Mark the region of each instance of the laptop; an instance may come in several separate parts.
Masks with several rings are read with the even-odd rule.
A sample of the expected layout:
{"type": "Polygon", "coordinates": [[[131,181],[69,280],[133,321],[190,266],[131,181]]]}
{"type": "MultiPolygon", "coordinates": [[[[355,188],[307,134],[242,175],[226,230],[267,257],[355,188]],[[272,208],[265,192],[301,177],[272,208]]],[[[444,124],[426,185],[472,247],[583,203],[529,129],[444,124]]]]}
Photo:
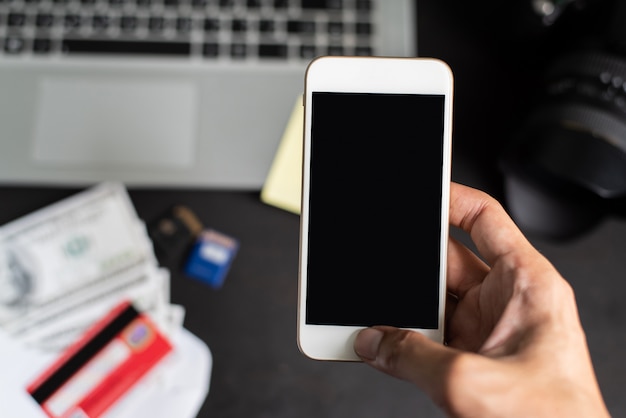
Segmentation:
{"type": "Polygon", "coordinates": [[[305,67],[315,56],[326,55],[416,56],[416,12],[413,0],[0,0],[0,183],[7,185],[57,185],[80,186],[102,181],[123,181],[127,186],[261,190],[292,109],[303,93],[305,67]]]}

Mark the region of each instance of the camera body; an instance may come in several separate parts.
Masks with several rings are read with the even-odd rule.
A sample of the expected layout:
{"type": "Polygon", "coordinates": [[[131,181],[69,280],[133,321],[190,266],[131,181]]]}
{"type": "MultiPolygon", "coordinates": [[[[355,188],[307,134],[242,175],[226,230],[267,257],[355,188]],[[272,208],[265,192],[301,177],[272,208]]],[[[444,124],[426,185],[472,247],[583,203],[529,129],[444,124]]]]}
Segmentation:
{"type": "Polygon", "coordinates": [[[608,215],[623,216],[626,212],[626,26],[626,2],[618,0],[573,1],[555,2],[562,7],[551,15],[537,16],[543,27],[538,38],[546,58],[540,81],[530,109],[504,150],[499,162],[504,178],[505,203],[511,215],[525,232],[556,240],[572,239],[587,231],[608,215]]]}

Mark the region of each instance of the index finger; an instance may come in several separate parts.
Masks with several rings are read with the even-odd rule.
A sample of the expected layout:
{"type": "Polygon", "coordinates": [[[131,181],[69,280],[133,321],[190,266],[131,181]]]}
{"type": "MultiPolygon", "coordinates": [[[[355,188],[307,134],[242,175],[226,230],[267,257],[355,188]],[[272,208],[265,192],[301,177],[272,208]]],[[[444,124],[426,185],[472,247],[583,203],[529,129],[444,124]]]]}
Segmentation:
{"type": "Polygon", "coordinates": [[[531,245],[500,203],[494,198],[485,192],[458,183],[452,182],[450,186],[450,204],[449,221],[451,225],[458,227],[468,233],[480,253],[491,266],[495,260],[506,254],[531,245]]]}

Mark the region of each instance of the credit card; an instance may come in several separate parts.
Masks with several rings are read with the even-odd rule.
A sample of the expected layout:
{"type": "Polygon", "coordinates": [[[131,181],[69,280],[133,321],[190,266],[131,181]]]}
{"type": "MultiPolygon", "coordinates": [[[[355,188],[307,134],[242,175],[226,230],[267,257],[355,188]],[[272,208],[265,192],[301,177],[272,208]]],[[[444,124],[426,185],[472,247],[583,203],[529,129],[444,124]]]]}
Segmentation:
{"type": "Polygon", "coordinates": [[[55,362],[27,387],[28,393],[35,399],[50,418],[96,418],[100,416],[119,399],[167,355],[174,348],[147,315],[140,312],[127,300],[117,306],[107,315],[95,324],[78,340],[67,349],[55,362]]]}

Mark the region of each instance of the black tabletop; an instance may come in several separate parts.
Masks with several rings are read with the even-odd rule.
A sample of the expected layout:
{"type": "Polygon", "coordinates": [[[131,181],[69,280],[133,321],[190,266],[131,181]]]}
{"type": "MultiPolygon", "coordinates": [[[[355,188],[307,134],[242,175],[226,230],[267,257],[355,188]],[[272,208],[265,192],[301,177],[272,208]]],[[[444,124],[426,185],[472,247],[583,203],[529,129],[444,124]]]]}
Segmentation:
{"type": "MultiPolygon", "coordinates": [[[[215,228],[239,240],[240,247],[222,288],[216,289],[184,276],[176,262],[170,264],[172,301],[186,308],[185,327],[208,344],[213,356],[210,390],[199,417],[246,417],[438,417],[443,415],[425,395],[408,384],[380,374],[359,363],[333,363],[308,360],[297,349],[296,334],[299,216],[260,202],[259,191],[130,188],[129,193],[140,217],[148,223],[174,204],[184,204],[194,211],[205,226],[215,228]]],[[[502,198],[502,181],[496,162],[500,150],[527,105],[527,90],[532,87],[538,59],[530,53],[533,45],[524,45],[517,34],[512,11],[496,7],[503,2],[469,2],[448,0],[418,2],[418,55],[444,59],[450,65],[455,76],[455,107],[453,179],[482,189],[502,198]]],[[[626,224],[618,220],[609,219],[589,233],[571,242],[556,243],[536,238],[531,239],[572,284],[576,292],[593,359],[607,404],[613,416],[626,416],[626,399],[622,396],[626,382],[626,363],[621,359],[626,350],[626,309],[621,296],[626,293],[626,224]]],[[[6,185],[0,188],[0,224],[73,194],[78,188],[31,187],[6,185]]]]}

